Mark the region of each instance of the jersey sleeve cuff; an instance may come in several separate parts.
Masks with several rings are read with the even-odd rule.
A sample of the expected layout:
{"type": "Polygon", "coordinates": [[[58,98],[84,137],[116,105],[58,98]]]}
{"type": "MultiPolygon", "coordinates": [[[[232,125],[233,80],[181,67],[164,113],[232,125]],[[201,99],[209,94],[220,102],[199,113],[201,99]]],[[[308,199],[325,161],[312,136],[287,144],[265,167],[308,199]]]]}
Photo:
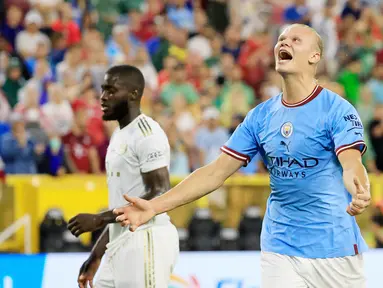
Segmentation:
{"type": "Polygon", "coordinates": [[[221,151],[230,156],[236,159],[244,162],[244,166],[248,166],[247,165],[250,161],[250,157],[244,154],[238,152],[226,146],[223,146],[219,149],[221,149],[221,151]]]}
{"type": "Polygon", "coordinates": [[[147,163],[143,165],[141,165],[140,170],[143,173],[148,173],[155,170],[166,167],[168,167],[168,162],[166,161],[158,161],[151,163],[147,163]]]}
{"type": "Polygon", "coordinates": [[[367,146],[363,140],[359,140],[350,144],[342,145],[335,150],[336,156],[337,156],[342,152],[349,149],[356,149],[360,151],[361,151],[361,155],[362,155],[366,152],[367,148],[367,146]]]}

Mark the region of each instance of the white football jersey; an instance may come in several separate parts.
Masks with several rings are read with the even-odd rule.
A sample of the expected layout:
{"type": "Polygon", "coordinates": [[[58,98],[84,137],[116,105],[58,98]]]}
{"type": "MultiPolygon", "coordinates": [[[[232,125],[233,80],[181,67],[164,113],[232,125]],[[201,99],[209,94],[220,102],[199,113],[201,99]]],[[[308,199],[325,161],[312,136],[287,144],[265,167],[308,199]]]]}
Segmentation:
{"type": "MultiPolygon", "coordinates": [[[[125,194],[136,197],[141,197],[146,193],[145,187],[141,173],[146,173],[164,167],[169,169],[170,161],[170,146],[166,135],[160,125],[151,118],[142,114],[122,129],[117,127],[112,136],[107,150],[106,161],[106,168],[109,197],[109,210],[126,205],[127,203],[123,196],[125,194]]],[[[110,224],[110,241],[114,240],[124,232],[127,228],[123,228],[118,224],[110,224]]]]}

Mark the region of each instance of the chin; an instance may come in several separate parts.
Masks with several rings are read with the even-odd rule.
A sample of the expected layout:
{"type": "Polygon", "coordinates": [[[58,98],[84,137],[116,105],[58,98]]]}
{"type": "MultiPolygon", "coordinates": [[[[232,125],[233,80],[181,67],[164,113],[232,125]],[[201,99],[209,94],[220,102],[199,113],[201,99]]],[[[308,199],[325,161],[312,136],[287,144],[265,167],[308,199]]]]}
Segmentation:
{"type": "Polygon", "coordinates": [[[102,117],[103,120],[106,121],[113,121],[117,120],[117,117],[115,115],[111,114],[103,114],[102,117]]]}

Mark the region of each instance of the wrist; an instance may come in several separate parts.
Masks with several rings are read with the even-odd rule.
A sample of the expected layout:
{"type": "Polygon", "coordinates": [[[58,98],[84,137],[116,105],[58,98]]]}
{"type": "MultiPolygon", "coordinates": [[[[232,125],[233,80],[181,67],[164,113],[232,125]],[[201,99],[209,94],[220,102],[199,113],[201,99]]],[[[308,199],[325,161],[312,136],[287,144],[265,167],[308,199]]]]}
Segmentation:
{"type": "Polygon", "coordinates": [[[109,211],[102,212],[96,215],[99,216],[101,223],[102,226],[112,223],[116,223],[116,215],[114,215],[113,210],[109,210],[109,211]]]}
{"type": "Polygon", "coordinates": [[[154,214],[154,216],[159,215],[157,214],[161,214],[165,212],[166,212],[166,211],[162,209],[159,197],[158,197],[151,200],[150,200],[154,214]]]}

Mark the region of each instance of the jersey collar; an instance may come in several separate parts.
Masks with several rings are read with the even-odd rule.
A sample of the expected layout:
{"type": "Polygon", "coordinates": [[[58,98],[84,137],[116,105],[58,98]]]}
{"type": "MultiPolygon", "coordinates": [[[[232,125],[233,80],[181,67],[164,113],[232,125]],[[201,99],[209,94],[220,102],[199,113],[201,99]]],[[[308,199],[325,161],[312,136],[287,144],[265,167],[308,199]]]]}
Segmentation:
{"type": "Polygon", "coordinates": [[[306,104],[311,101],[317,96],[319,95],[319,94],[323,89],[323,87],[316,85],[314,89],[309,96],[308,96],[302,100],[296,103],[288,103],[281,97],[282,104],[286,107],[290,108],[302,106],[302,105],[306,104]]]}

